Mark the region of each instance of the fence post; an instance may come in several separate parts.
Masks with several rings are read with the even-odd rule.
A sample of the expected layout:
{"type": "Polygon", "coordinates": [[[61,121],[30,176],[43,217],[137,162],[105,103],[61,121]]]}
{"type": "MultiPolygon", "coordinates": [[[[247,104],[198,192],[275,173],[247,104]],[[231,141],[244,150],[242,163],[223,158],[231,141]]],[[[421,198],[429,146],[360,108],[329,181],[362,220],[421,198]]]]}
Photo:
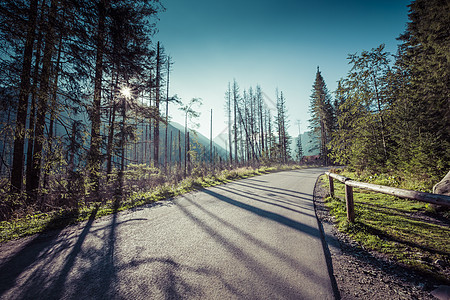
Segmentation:
{"type": "Polygon", "coordinates": [[[328,176],[329,182],[330,196],[333,197],[334,197],[334,184],[333,179],[329,174],[328,176]]]}
{"type": "Polygon", "coordinates": [[[350,186],[346,184],[345,185],[345,192],[346,204],[347,214],[347,218],[349,222],[353,223],[355,218],[354,206],[353,195],[353,188],[350,186]]]}

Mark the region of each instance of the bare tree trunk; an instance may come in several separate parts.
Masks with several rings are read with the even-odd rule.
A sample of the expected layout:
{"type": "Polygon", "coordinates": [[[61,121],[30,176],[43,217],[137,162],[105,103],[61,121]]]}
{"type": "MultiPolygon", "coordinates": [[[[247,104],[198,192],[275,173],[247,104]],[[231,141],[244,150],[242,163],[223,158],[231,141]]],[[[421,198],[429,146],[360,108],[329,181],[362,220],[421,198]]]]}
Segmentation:
{"type": "Polygon", "coordinates": [[[169,150],[170,148],[169,157],[169,169],[172,165],[172,160],[173,144],[173,131],[171,131],[170,134],[170,145],[169,150]]]}
{"type": "Polygon", "coordinates": [[[155,118],[154,123],[154,160],[155,166],[159,166],[159,118],[160,112],[159,108],[160,104],[160,75],[161,77],[160,70],[161,63],[160,50],[160,44],[158,41],[157,46],[156,71],[156,89],[155,102],[156,114],[157,118],[155,118]]]}
{"type": "Polygon", "coordinates": [[[55,40],[54,35],[54,21],[56,16],[57,6],[57,0],[52,0],[48,21],[48,29],[45,38],[44,55],[43,55],[39,97],[37,111],[35,133],[35,139],[33,159],[33,165],[31,171],[31,181],[29,186],[27,183],[27,191],[32,197],[33,201],[37,201],[40,177],[41,173],[42,151],[45,138],[44,133],[45,121],[45,117],[47,109],[47,100],[49,96],[49,82],[52,62],[51,61],[53,54],[55,40]]]}
{"type": "Polygon", "coordinates": [[[272,141],[272,124],[270,112],[269,110],[268,115],[268,120],[267,118],[268,126],[268,143],[269,155],[269,159],[271,159],[273,158],[272,151],[272,146],[273,148],[272,141]]]}
{"type": "Polygon", "coordinates": [[[378,118],[380,119],[381,131],[380,130],[381,135],[385,159],[386,161],[388,157],[387,152],[386,140],[385,135],[385,124],[381,109],[381,101],[379,93],[378,88],[377,82],[374,75],[371,77],[373,77],[375,92],[377,101],[378,113],[380,117],[378,118]]]}
{"type": "Polygon", "coordinates": [[[101,143],[100,126],[101,128],[101,94],[103,70],[103,57],[105,45],[105,32],[106,10],[108,4],[107,0],[101,0],[98,5],[98,22],[96,42],[96,61],[95,68],[94,91],[94,97],[92,107],[91,119],[92,123],[91,130],[91,140],[89,160],[90,176],[93,187],[94,196],[98,198],[99,187],[100,183],[101,155],[100,147],[101,143]]]}
{"type": "Polygon", "coordinates": [[[228,131],[229,151],[229,159],[231,165],[233,163],[232,150],[232,133],[231,114],[231,92],[230,83],[228,83],[227,99],[227,103],[228,123],[228,131]]]}
{"type": "Polygon", "coordinates": [[[238,102],[237,104],[238,98],[237,100],[238,96],[237,85],[236,81],[234,81],[233,86],[233,93],[234,113],[234,127],[233,125],[234,133],[234,142],[235,146],[234,151],[234,157],[237,164],[239,162],[238,155],[238,141],[237,122],[237,108],[238,102]]]}
{"type": "Polygon", "coordinates": [[[189,130],[187,133],[187,145],[186,149],[187,161],[187,174],[189,174],[190,176],[191,170],[191,163],[190,146],[190,141],[189,130]]]}
{"type": "Polygon", "coordinates": [[[123,195],[124,187],[124,172],[125,166],[126,146],[125,132],[126,120],[126,99],[123,99],[122,116],[122,127],[121,142],[120,140],[121,146],[121,160],[119,176],[120,190],[120,195],[124,196],[123,195]]]}
{"type": "Polygon", "coordinates": [[[187,126],[187,113],[186,111],[185,122],[185,142],[184,149],[185,147],[184,158],[184,177],[186,177],[187,173],[187,157],[188,139],[189,141],[187,126]]]}
{"type": "MultiPolygon", "coordinates": [[[[107,180],[109,180],[109,176],[108,175],[110,175],[112,171],[112,156],[114,141],[115,122],[116,110],[117,107],[115,101],[114,96],[115,90],[118,85],[118,75],[116,72],[115,76],[116,74],[115,82],[112,83],[112,87],[110,92],[110,96],[112,105],[110,118],[111,118],[109,129],[107,144],[107,152],[106,157],[107,161],[107,180]]],[[[114,75],[112,80],[114,81],[114,75]]]]}
{"type": "MultiPolygon", "coordinates": [[[[57,58],[56,65],[54,73],[54,79],[53,83],[51,100],[50,113],[50,120],[48,136],[47,140],[48,142],[48,155],[52,156],[53,150],[53,139],[57,136],[53,134],[54,126],[56,131],[55,123],[57,111],[57,95],[58,83],[60,68],[61,58],[62,44],[62,40],[63,36],[61,32],[59,43],[57,58]]],[[[48,166],[44,174],[44,180],[43,184],[44,188],[48,188],[48,175],[51,170],[52,166],[48,166]]]]}
{"type": "Polygon", "coordinates": [[[23,161],[25,137],[26,122],[28,109],[28,98],[30,90],[30,77],[34,44],[36,32],[36,25],[38,0],[32,0],[30,3],[30,11],[29,9],[27,32],[25,43],[21,76],[18,108],[16,122],[14,146],[12,170],[11,175],[11,192],[20,192],[22,188],[24,159],[23,161]]]}
{"type": "Polygon", "coordinates": [[[211,108],[211,113],[210,130],[210,164],[212,165],[213,162],[212,157],[212,131],[213,115],[213,111],[211,108]]]}
{"type": "MultiPolygon", "coordinates": [[[[41,29],[38,34],[37,41],[35,56],[35,62],[33,74],[33,84],[31,90],[32,94],[29,121],[29,138],[27,148],[27,157],[26,164],[27,162],[26,171],[26,190],[30,191],[31,188],[29,186],[33,179],[32,178],[33,159],[33,155],[35,139],[35,130],[36,108],[36,102],[38,83],[39,71],[39,67],[41,56],[41,50],[43,34],[43,30],[41,29]]],[[[43,13],[42,11],[39,24],[42,25],[43,13]]],[[[43,11],[44,4],[44,0],[41,5],[41,10],[43,11]]]]}
{"type": "Polygon", "coordinates": [[[182,158],[181,141],[181,132],[179,129],[178,134],[178,145],[179,159],[178,163],[179,167],[179,169],[181,172],[182,158]]]}
{"type": "Polygon", "coordinates": [[[168,128],[169,124],[168,121],[169,93],[169,85],[170,65],[170,57],[168,57],[167,62],[167,79],[166,86],[167,84],[166,99],[166,118],[165,137],[165,168],[167,174],[168,153],[168,128]]]}

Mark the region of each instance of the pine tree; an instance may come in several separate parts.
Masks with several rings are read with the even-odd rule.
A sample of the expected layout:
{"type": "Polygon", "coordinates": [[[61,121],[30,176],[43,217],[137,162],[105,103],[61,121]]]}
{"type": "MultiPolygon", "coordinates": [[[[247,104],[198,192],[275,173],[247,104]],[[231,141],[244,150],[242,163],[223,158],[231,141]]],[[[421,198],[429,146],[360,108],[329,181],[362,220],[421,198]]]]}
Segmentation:
{"type": "Polygon", "coordinates": [[[410,5],[409,20],[406,31],[399,38],[403,43],[399,46],[398,58],[395,65],[394,79],[395,87],[392,91],[396,100],[393,110],[394,122],[396,164],[402,169],[414,174],[418,173],[437,178],[442,177],[450,167],[450,38],[449,34],[450,22],[448,15],[450,8],[450,1],[440,0],[415,0],[410,5]]]}
{"type": "Polygon", "coordinates": [[[94,94],[91,113],[91,144],[90,146],[89,165],[91,180],[93,184],[93,191],[97,194],[99,189],[100,181],[101,152],[100,148],[101,140],[100,130],[101,124],[101,96],[103,72],[103,57],[105,49],[105,41],[106,37],[105,26],[108,1],[102,0],[97,4],[98,16],[98,20],[96,32],[96,52],[95,67],[94,90],[94,94]]]}
{"type": "Polygon", "coordinates": [[[329,164],[327,146],[331,138],[331,133],[334,127],[333,120],[333,109],[331,103],[330,96],[327,87],[319,69],[319,67],[317,67],[316,77],[314,83],[310,103],[310,113],[311,117],[310,121],[310,127],[319,138],[319,144],[320,154],[324,163],[329,164]]]}
{"type": "Polygon", "coordinates": [[[55,23],[58,1],[52,0],[50,6],[48,18],[46,25],[46,35],[44,41],[44,52],[42,60],[42,69],[40,79],[40,86],[38,96],[38,104],[37,109],[35,133],[33,157],[32,169],[30,170],[32,182],[27,183],[27,193],[32,196],[32,200],[36,202],[38,195],[38,190],[40,182],[41,168],[45,138],[45,134],[44,130],[45,126],[45,118],[49,105],[48,100],[50,97],[50,82],[52,63],[52,58],[54,53],[55,35],[55,23]]]}
{"type": "Polygon", "coordinates": [[[288,161],[290,149],[290,138],[287,132],[288,127],[287,110],[284,96],[282,91],[278,97],[278,90],[277,92],[277,115],[275,121],[278,133],[278,141],[279,153],[280,157],[279,158],[281,163],[287,163],[288,161]]]}
{"type": "Polygon", "coordinates": [[[296,143],[296,147],[297,157],[298,163],[300,163],[303,157],[303,152],[302,141],[300,127],[300,120],[297,121],[299,132],[298,137],[296,143]]]}
{"type": "Polygon", "coordinates": [[[38,0],[32,0],[30,3],[27,26],[27,32],[23,56],[22,70],[20,78],[20,85],[18,109],[16,121],[14,147],[13,162],[11,174],[11,186],[13,192],[20,192],[22,188],[23,174],[23,164],[25,132],[28,106],[28,99],[30,91],[30,76],[33,51],[33,46],[35,41],[37,12],[38,8],[38,0]]]}
{"type": "Polygon", "coordinates": [[[338,80],[338,86],[335,92],[335,97],[334,108],[336,120],[335,129],[332,134],[332,140],[330,144],[331,151],[330,155],[334,162],[344,165],[349,164],[352,153],[352,141],[355,137],[352,128],[356,127],[357,121],[362,115],[364,110],[358,103],[355,103],[354,99],[349,95],[350,91],[344,79],[338,80]]]}

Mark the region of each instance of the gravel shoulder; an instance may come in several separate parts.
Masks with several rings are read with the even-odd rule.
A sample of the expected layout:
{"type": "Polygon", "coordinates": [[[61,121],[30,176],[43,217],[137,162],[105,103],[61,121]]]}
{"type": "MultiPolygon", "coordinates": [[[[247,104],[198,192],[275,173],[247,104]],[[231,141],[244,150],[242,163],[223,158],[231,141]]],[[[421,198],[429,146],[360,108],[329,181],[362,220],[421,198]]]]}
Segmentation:
{"type": "Polygon", "coordinates": [[[423,299],[427,300],[437,299],[430,293],[437,287],[431,280],[400,265],[381,254],[364,248],[345,234],[338,231],[333,224],[333,220],[324,204],[324,199],[327,192],[320,184],[316,184],[314,195],[314,199],[316,214],[323,230],[328,247],[332,265],[332,271],[335,278],[340,299],[423,299]]]}

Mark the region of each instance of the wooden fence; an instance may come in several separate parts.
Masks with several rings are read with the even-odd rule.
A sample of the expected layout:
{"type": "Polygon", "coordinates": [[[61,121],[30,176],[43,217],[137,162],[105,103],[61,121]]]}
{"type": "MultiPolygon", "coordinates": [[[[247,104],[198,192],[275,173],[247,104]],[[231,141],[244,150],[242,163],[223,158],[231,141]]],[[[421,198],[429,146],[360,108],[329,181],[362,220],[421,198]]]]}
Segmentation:
{"type": "Polygon", "coordinates": [[[325,174],[328,176],[330,189],[330,195],[334,198],[334,187],[333,178],[345,184],[345,194],[347,214],[347,218],[349,222],[354,222],[355,217],[353,195],[353,187],[364,189],[376,192],[395,196],[434,204],[442,206],[450,207],[450,196],[443,195],[396,188],[385,186],[361,182],[355,181],[343,176],[334,173],[326,172],[325,174]]]}

